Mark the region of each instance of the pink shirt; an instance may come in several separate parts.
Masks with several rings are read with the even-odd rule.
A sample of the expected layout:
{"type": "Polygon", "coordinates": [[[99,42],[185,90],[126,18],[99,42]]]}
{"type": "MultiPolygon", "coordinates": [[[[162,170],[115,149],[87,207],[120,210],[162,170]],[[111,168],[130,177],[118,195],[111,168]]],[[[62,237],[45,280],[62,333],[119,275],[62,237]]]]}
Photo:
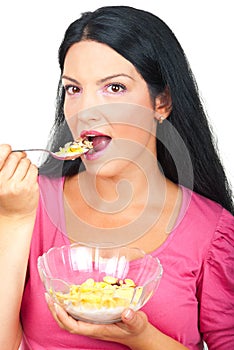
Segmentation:
{"type": "MultiPolygon", "coordinates": [[[[170,234],[165,242],[151,254],[158,257],[163,265],[164,273],[158,289],[150,300],[142,309],[148,316],[150,322],[161,331],[179,341],[192,350],[203,349],[202,338],[206,341],[210,350],[234,350],[234,256],[234,217],[219,205],[183,187],[183,206],[178,224],[170,234]]],[[[42,176],[39,181],[41,193],[37,216],[32,240],[29,260],[27,280],[21,308],[21,319],[24,332],[23,349],[44,350],[68,349],[73,350],[103,350],[107,349],[122,350],[129,348],[116,343],[91,339],[87,337],[71,334],[59,328],[49,312],[44,297],[45,291],[37,271],[37,258],[51,247],[70,244],[64,229],[63,206],[62,202],[63,190],[63,179],[56,179],[50,180],[42,176]],[[50,198],[54,198],[53,203],[50,198]]]]}

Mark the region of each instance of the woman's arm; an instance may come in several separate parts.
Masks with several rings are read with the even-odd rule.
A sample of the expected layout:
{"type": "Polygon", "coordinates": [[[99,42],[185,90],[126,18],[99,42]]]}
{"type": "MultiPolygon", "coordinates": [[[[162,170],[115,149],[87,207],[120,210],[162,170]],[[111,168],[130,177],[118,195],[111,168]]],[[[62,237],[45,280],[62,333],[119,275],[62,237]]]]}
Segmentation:
{"type": "Polygon", "coordinates": [[[147,317],[143,312],[134,312],[129,309],[124,312],[122,318],[125,325],[127,321],[128,327],[136,332],[137,328],[139,330],[132,340],[133,344],[129,344],[131,350],[163,350],[165,349],[170,350],[184,350],[189,348],[184,346],[170,337],[161,332],[151,324],[148,322],[147,317]],[[143,328],[140,332],[140,326],[143,328]]]}
{"type": "Polygon", "coordinates": [[[122,315],[122,322],[114,324],[102,325],[91,324],[79,321],[77,321],[70,316],[59,306],[53,303],[52,299],[47,294],[46,296],[48,306],[54,318],[60,327],[73,334],[84,335],[96,339],[115,342],[128,346],[132,350],[184,350],[189,349],[184,346],[170,337],[167,336],[161,332],[149,323],[146,314],[140,311],[136,312],[130,309],[125,310],[122,315]]]}
{"type": "Polygon", "coordinates": [[[224,209],[222,211],[208,251],[204,261],[202,274],[197,289],[197,294],[199,302],[200,325],[200,330],[207,345],[210,350],[227,350],[234,349],[234,266],[234,216],[224,209]]]}
{"type": "Polygon", "coordinates": [[[21,329],[19,321],[19,316],[25,280],[31,239],[35,218],[38,199],[37,168],[33,166],[24,153],[11,153],[11,148],[7,145],[1,145],[0,148],[0,282],[1,280],[0,289],[0,350],[6,350],[17,349],[20,343],[21,337],[21,329]]]}

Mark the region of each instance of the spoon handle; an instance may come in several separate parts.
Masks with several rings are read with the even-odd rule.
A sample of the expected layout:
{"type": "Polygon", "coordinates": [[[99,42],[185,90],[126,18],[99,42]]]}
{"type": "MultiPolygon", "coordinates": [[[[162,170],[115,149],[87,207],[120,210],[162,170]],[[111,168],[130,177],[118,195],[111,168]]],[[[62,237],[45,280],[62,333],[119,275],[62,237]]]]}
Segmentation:
{"type": "Polygon", "coordinates": [[[46,152],[52,155],[53,155],[53,152],[50,151],[46,149],[40,148],[34,148],[30,149],[20,149],[12,150],[12,152],[22,152],[35,151],[39,151],[46,152]]]}
{"type": "Polygon", "coordinates": [[[35,151],[46,152],[52,156],[53,158],[64,161],[65,160],[75,160],[75,159],[80,157],[83,154],[89,151],[89,149],[87,148],[82,151],[84,152],[75,152],[72,154],[62,154],[64,155],[57,154],[53,152],[48,150],[49,149],[37,148],[33,148],[31,149],[22,149],[12,150],[12,152],[26,152],[35,151]]]}

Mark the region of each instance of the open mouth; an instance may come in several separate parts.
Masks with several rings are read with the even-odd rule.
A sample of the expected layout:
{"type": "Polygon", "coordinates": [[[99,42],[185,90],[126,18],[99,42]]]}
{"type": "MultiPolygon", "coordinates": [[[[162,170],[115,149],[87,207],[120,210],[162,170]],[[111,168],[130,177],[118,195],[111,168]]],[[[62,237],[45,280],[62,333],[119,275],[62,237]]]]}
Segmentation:
{"type": "Polygon", "coordinates": [[[107,135],[101,134],[97,132],[83,132],[81,135],[82,138],[84,138],[90,142],[92,142],[93,148],[86,153],[91,154],[102,151],[103,150],[107,147],[111,140],[111,137],[107,135]]]}

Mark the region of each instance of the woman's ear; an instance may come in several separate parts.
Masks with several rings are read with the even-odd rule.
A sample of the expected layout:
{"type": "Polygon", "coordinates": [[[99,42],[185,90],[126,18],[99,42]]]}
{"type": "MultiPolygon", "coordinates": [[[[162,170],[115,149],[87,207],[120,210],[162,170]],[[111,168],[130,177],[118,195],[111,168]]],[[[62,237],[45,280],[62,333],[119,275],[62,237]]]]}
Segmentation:
{"type": "Polygon", "coordinates": [[[162,123],[164,119],[165,119],[170,115],[172,108],[172,102],[170,93],[168,88],[166,86],[166,89],[155,98],[155,116],[159,123],[162,123]]]}

